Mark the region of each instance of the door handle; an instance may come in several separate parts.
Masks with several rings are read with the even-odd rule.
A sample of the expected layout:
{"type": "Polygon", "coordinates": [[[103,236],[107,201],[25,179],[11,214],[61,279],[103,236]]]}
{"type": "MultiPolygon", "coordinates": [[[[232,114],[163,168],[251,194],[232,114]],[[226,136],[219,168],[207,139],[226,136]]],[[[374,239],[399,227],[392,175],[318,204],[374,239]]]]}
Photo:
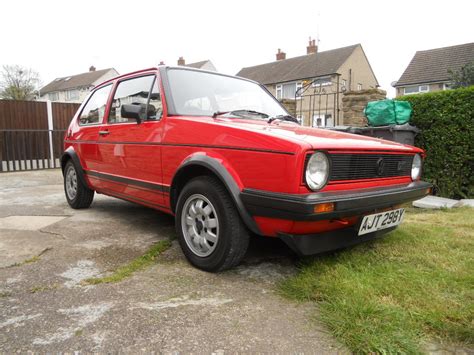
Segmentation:
{"type": "Polygon", "coordinates": [[[109,134],[111,133],[107,130],[101,130],[100,132],[99,130],[99,135],[104,136],[108,135],[109,134]]]}

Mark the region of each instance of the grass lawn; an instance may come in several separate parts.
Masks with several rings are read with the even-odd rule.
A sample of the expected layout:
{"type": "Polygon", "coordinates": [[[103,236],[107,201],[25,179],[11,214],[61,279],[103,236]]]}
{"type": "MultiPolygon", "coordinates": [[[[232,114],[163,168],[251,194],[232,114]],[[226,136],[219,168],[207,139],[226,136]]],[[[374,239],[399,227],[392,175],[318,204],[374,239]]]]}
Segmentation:
{"type": "Polygon", "coordinates": [[[351,249],[324,256],[308,258],[302,261],[300,273],[280,284],[280,291],[287,297],[298,300],[317,302],[319,310],[317,317],[325,323],[335,336],[352,351],[358,353],[376,352],[387,353],[401,352],[412,353],[424,352],[427,343],[447,343],[472,348],[474,343],[474,208],[463,208],[451,210],[429,211],[409,209],[402,226],[381,240],[363,244],[351,249]]]}

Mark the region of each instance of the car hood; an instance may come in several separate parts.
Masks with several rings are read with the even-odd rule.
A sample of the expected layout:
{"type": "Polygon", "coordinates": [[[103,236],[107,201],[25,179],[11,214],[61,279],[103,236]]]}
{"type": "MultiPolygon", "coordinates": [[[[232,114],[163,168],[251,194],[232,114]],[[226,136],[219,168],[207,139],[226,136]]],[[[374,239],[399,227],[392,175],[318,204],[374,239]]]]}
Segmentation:
{"type": "Polygon", "coordinates": [[[220,124],[237,126],[241,129],[257,132],[278,138],[290,140],[296,143],[306,143],[313,149],[331,149],[370,150],[378,150],[417,151],[421,152],[423,150],[411,146],[376,138],[324,129],[300,126],[292,123],[282,122],[274,122],[269,124],[264,121],[256,121],[229,119],[222,118],[218,120],[220,124]]]}

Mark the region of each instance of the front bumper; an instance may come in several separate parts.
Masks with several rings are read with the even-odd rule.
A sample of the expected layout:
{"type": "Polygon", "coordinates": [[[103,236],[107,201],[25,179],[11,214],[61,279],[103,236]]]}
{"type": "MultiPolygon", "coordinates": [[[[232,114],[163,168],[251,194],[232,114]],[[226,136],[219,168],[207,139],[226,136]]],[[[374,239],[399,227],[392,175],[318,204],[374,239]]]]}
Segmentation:
{"type": "MultiPolygon", "coordinates": [[[[254,217],[258,216],[295,221],[329,221],[341,218],[359,216],[372,213],[378,210],[388,208],[421,198],[429,194],[432,185],[426,182],[419,181],[408,184],[364,189],[356,191],[342,191],[315,193],[305,195],[283,194],[245,189],[242,193],[242,200],[249,213],[254,217]],[[314,206],[321,203],[334,203],[334,212],[314,213],[314,206]]],[[[358,236],[360,221],[350,226],[330,231],[325,231],[314,234],[292,234],[277,232],[276,235],[281,239],[294,251],[300,255],[311,255],[343,248],[380,237],[397,227],[388,228],[364,235],[358,236]]]]}
{"type": "Polygon", "coordinates": [[[368,188],[357,190],[335,191],[306,194],[286,194],[250,189],[244,189],[241,193],[241,199],[249,215],[296,221],[314,221],[327,220],[360,215],[379,209],[385,208],[416,200],[429,194],[432,184],[421,181],[416,181],[409,184],[385,186],[385,187],[368,188]],[[314,206],[322,203],[334,203],[334,210],[330,212],[314,213],[314,206]]]}

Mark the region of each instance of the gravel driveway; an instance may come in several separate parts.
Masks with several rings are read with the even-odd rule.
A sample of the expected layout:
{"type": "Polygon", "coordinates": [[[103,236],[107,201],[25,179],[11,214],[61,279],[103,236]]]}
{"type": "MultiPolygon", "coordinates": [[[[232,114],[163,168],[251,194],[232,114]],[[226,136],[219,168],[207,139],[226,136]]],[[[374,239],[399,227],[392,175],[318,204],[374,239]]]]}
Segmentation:
{"type": "Polygon", "coordinates": [[[218,274],[205,273],[190,266],[184,258],[176,241],[153,265],[117,283],[86,286],[80,282],[86,278],[103,275],[141,255],[155,242],[175,236],[172,217],[147,208],[97,194],[90,209],[77,211],[69,208],[63,195],[62,178],[59,170],[38,171],[0,174],[0,352],[50,351],[108,352],[123,351],[129,353],[156,351],[173,352],[221,353],[226,352],[331,353],[343,350],[309,315],[311,305],[295,304],[280,297],[276,291],[276,282],[295,272],[295,259],[279,240],[252,240],[248,256],[239,268],[218,274]]]}

